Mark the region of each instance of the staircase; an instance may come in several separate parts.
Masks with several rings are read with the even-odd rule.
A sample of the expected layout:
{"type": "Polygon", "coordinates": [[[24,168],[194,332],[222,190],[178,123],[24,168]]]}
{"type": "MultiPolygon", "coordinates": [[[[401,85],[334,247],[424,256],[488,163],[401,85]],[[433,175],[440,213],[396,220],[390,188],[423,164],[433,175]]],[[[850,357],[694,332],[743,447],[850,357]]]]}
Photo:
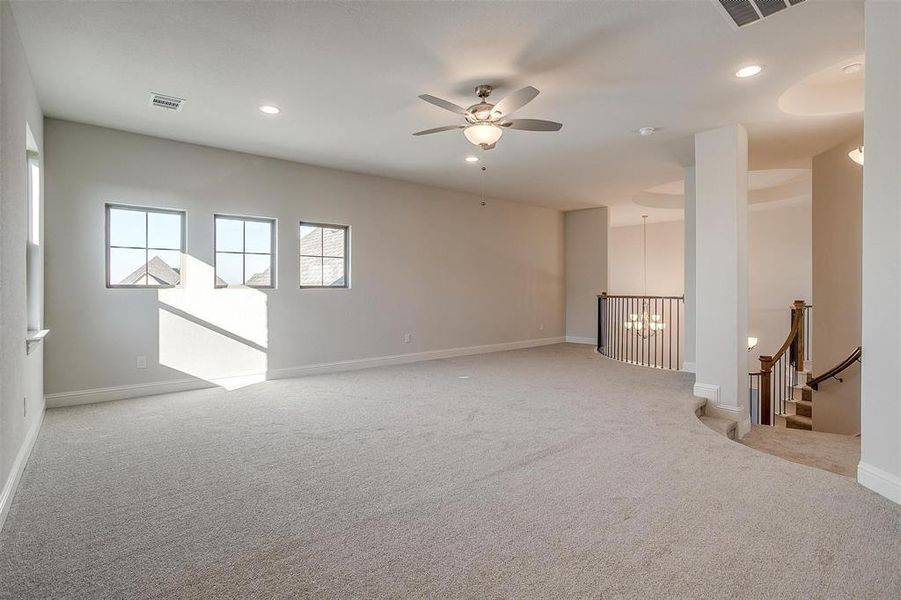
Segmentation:
{"type": "Polygon", "coordinates": [[[806,372],[798,374],[799,380],[803,377],[804,383],[799,385],[792,386],[792,399],[787,403],[788,413],[782,416],[786,428],[812,431],[813,389],[806,384],[811,375],[806,372]]]}
{"type": "Polygon", "coordinates": [[[761,368],[759,372],[749,373],[749,395],[751,399],[752,423],[780,426],[791,429],[813,431],[813,405],[814,393],[820,384],[831,379],[841,382],[840,374],[851,365],[861,360],[861,350],[859,346],[845,359],[821,375],[814,377],[810,371],[810,316],[812,307],[800,299],[793,303],[791,314],[791,328],[785,341],[774,356],[759,356],[761,368]]]}
{"type": "Polygon", "coordinates": [[[805,430],[812,430],[813,404],[814,392],[818,390],[820,384],[832,378],[842,383],[841,373],[856,362],[860,362],[863,350],[858,346],[848,357],[821,375],[814,377],[810,372],[798,372],[798,380],[805,383],[793,385],[791,391],[792,400],[787,403],[787,413],[781,416],[783,423],[779,423],[779,419],[777,416],[777,424],[784,424],[786,428],[805,430]]]}
{"type": "Polygon", "coordinates": [[[760,355],[760,372],[749,373],[749,395],[751,399],[750,411],[752,423],[764,425],[779,425],[810,429],[812,424],[811,411],[804,412],[809,406],[796,407],[797,402],[811,401],[810,395],[805,396],[804,388],[809,378],[809,372],[805,370],[805,360],[809,364],[810,305],[801,300],[796,300],[791,309],[791,327],[786,339],[774,355],[760,355]],[[789,417],[794,417],[791,425],[789,425],[789,417]]]}
{"type": "Polygon", "coordinates": [[[709,428],[732,440],[737,440],[737,421],[713,416],[706,414],[707,399],[701,398],[696,398],[695,410],[694,411],[697,418],[705,425],[709,428]]]}

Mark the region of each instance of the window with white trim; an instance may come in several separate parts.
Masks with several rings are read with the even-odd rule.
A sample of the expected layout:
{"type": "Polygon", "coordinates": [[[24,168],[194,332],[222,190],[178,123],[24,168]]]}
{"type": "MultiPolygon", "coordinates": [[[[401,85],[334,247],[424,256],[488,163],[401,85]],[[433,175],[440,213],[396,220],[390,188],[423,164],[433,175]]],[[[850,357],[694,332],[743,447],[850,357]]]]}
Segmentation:
{"type": "Polygon", "coordinates": [[[304,222],[300,222],[300,288],[349,288],[348,250],[349,246],[349,226],[304,222]]]}
{"type": "Polygon", "coordinates": [[[185,215],[183,211],[110,204],[106,204],[107,288],[168,288],[180,285],[182,274],[182,259],[185,248],[185,215]]]}
{"type": "Polygon", "coordinates": [[[276,229],[274,219],[264,218],[215,215],[215,272],[217,287],[242,286],[261,288],[274,288],[276,229]]]}
{"type": "Polygon", "coordinates": [[[41,248],[41,177],[40,162],[38,154],[34,152],[28,152],[26,157],[27,175],[26,173],[27,199],[26,287],[27,323],[27,329],[31,331],[39,331],[42,327],[42,314],[41,297],[42,293],[41,248]]]}

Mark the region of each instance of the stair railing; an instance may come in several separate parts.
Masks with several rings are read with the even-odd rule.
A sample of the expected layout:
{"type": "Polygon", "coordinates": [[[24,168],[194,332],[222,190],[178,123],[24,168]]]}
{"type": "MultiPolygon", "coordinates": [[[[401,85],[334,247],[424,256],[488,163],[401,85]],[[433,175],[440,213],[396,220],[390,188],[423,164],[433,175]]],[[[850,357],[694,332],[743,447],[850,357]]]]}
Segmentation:
{"type": "Polygon", "coordinates": [[[807,384],[810,387],[814,390],[818,390],[819,384],[829,379],[833,378],[843,383],[843,379],[838,376],[856,362],[861,362],[862,353],[862,349],[859,345],[848,357],[824,373],[811,379],[807,384]]]}
{"type": "MultiPolygon", "coordinates": [[[[807,305],[803,300],[796,300],[793,304],[791,326],[790,330],[784,342],[774,355],[760,355],[760,371],[756,373],[749,373],[749,386],[752,398],[755,380],[758,386],[757,423],[765,425],[773,425],[776,413],[785,413],[786,401],[790,399],[788,390],[796,384],[797,372],[804,370],[806,352],[805,345],[807,338],[805,334],[807,305]]],[[[754,403],[752,402],[751,411],[753,416],[754,403]]]]}
{"type": "Polygon", "coordinates": [[[684,318],[684,296],[648,296],[614,295],[603,293],[598,296],[598,327],[597,352],[609,358],[633,364],[671,370],[681,370],[683,357],[683,341],[682,322],[684,318]]]}

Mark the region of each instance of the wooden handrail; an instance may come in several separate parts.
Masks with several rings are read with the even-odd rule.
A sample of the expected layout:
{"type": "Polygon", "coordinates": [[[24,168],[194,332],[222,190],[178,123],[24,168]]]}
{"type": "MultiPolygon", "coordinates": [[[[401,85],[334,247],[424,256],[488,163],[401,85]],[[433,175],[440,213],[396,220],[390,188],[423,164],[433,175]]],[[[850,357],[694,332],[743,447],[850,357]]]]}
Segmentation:
{"type": "Polygon", "coordinates": [[[853,364],[861,360],[862,353],[862,349],[859,345],[848,357],[824,373],[810,380],[807,385],[817,391],[820,383],[831,378],[835,378],[842,382],[842,379],[837,376],[853,364]]]}
{"type": "Polygon", "coordinates": [[[776,353],[772,356],[762,355],[759,358],[761,368],[760,375],[760,423],[767,425],[772,425],[771,402],[771,386],[773,366],[777,363],[793,344],[796,344],[797,352],[795,369],[799,371],[803,371],[804,341],[804,314],[806,303],[802,300],[796,300],[793,304],[793,315],[791,329],[785,341],[776,353]]]}
{"type": "Polygon", "coordinates": [[[644,299],[661,299],[684,300],[684,296],[661,296],[639,295],[615,295],[604,293],[596,295],[599,298],[621,298],[644,299]]]}
{"type": "MultiPolygon", "coordinates": [[[[804,301],[795,301],[794,305],[792,325],[791,329],[786,339],[780,348],[774,355],[765,357],[766,356],[760,356],[761,370],[764,370],[764,365],[767,361],[769,369],[775,364],[790,347],[797,337],[803,337],[803,310],[805,307],[804,301]]],[[[797,369],[803,371],[803,362],[797,369]]],[[[799,354],[804,354],[800,351],[799,354]]]]}

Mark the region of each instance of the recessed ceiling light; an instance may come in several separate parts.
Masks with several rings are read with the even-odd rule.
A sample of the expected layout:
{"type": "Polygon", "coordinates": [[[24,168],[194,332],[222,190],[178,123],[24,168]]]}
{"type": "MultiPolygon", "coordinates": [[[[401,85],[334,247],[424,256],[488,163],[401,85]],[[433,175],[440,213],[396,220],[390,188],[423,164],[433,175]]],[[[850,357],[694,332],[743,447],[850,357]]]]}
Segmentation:
{"type": "Polygon", "coordinates": [[[467,156],[465,159],[466,162],[473,163],[478,162],[480,159],[478,157],[474,156],[467,156]]]}
{"type": "Polygon", "coordinates": [[[275,115],[280,113],[280,109],[278,107],[271,105],[263,105],[258,108],[262,112],[269,115],[275,115]]]}
{"type": "Polygon", "coordinates": [[[656,132],[656,128],[652,127],[643,127],[637,130],[637,132],[642,136],[649,136],[656,132]]]}
{"type": "Polygon", "coordinates": [[[861,71],[863,67],[862,63],[856,62],[858,63],[853,63],[846,65],[842,68],[843,73],[848,74],[853,74],[857,73],[861,71]]]}
{"type": "Polygon", "coordinates": [[[752,77],[756,75],[763,71],[764,67],[761,65],[749,65],[739,69],[735,74],[736,77],[741,78],[745,78],[752,77]]]}

